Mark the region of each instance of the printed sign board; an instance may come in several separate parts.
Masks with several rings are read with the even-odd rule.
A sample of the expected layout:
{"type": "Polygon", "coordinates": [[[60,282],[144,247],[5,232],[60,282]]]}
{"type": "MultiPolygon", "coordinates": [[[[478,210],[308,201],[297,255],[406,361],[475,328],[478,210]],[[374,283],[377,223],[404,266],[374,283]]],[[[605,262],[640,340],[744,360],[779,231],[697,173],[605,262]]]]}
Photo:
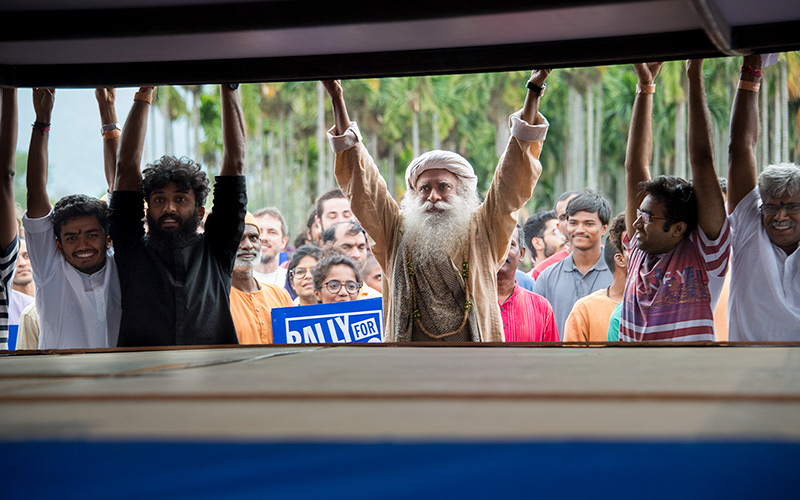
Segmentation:
{"type": "Polygon", "coordinates": [[[382,298],[374,298],[335,303],[272,309],[273,343],[278,344],[373,342],[381,342],[383,337],[382,298]]]}

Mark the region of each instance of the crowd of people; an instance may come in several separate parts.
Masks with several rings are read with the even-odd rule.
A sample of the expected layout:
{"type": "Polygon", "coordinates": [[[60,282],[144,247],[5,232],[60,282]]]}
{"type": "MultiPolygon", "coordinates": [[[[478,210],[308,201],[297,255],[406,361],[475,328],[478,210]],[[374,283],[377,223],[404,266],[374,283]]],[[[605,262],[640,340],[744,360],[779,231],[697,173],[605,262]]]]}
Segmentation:
{"type": "Polygon", "coordinates": [[[340,81],[322,82],[331,100],[334,123],[328,134],[338,186],[319,196],[304,229],[291,246],[287,222],[275,206],[248,211],[244,170],[246,143],[242,105],[235,85],[221,85],[223,154],[208,213],[205,202],[213,187],[201,166],[190,159],[164,156],[142,169],[142,153],[155,87],[140,87],[124,126],[117,124],[114,89],[97,89],[108,194],[103,200],[83,195],[67,195],[52,206],[47,191],[50,120],[56,97],[53,89],[33,89],[34,114],[27,168],[27,210],[16,218],[13,184],[17,123],[16,89],[3,88],[0,112],[0,205],[0,349],[7,348],[9,325],[18,328],[16,349],[56,349],[211,344],[272,344],[271,310],[382,297],[385,342],[391,342],[800,341],[800,167],[790,163],[757,168],[758,101],[761,55],[744,57],[732,113],[728,178],[718,179],[714,163],[712,133],[700,59],[687,62],[690,179],[651,175],[653,98],[661,63],[636,64],[637,85],[625,159],[626,205],[616,216],[604,196],[588,190],[563,192],[552,209],[518,220],[542,172],[540,155],[550,123],[538,110],[550,70],[532,71],[523,107],[509,118],[510,136],[487,193],[479,198],[475,171],[467,159],[451,151],[434,150],[417,157],[406,167],[404,196],[393,197],[349,116],[340,81]],[[529,274],[520,270],[527,252],[533,265],[529,274]]]}

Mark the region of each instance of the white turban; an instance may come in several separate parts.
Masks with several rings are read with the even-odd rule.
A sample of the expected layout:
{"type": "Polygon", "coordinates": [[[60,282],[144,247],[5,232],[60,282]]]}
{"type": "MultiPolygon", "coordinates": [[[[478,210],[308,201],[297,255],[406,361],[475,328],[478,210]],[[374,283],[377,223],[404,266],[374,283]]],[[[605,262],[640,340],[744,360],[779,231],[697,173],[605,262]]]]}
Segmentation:
{"type": "Polygon", "coordinates": [[[407,168],[405,176],[407,186],[409,190],[416,190],[416,184],[418,179],[423,172],[433,169],[445,169],[463,180],[470,190],[476,190],[478,180],[471,165],[465,158],[458,154],[450,151],[438,150],[434,150],[423,154],[412,161],[407,168]]]}

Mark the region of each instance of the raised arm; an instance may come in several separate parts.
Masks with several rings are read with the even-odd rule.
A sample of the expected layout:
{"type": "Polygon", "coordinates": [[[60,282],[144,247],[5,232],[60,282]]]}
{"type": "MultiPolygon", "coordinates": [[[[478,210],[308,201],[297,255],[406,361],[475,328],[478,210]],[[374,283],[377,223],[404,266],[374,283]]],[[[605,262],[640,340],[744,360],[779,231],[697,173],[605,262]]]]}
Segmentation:
{"type": "Polygon", "coordinates": [[[48,147],[50,124],[55,95],[55,89],[48,89],[34,88],[32,92],[35,115],[35,122],[32,130],[28,158],[26,179],[27,189],[27,213],[29,218],[40,218],[46,216],[51,208],[49,197],[46,187],[48,176],[48,147]]]}
{"type": "Polygon", "coordinates": [[[246,149],[245,128],[245,122],[239,94],[225,83],[221,88],[222,121],[223,137],[223,158],[220,172],[220,176],[236,176],[243,175],[246,149]]]}
{"type": "Polygon", "coordinates": [[[637,91],[634,102],[628,139],[625,163],[626,175],[626,226],[628,237],[632,238],[635,231],[633,225],[637,217],[637,211],[643,199],[638,186],[640,182],[650,179],[649,165],[651,160],[653,147],[652,125],[653,96],[655,89],[654,81],[661,67],[661,62],[634,64],[638,80],[637,91]]]}
{"type": "Polygon", "coordinates": [[[545,81],[552,70],[550,69],[534,69],[531,74],[525,100],[520,117],[529,124],[534,125],[544,123],[543,119],[539,116],[538,112],[540,97],[544,93],[545,81]],[[536,87],[541,88],[541,91],[534,91],[536,87]],[[533,90],[531,86],[535,88],[533,90]]]}
{"type": "Polygon", "coordinates": [[[735,94],[731,118],[729,152],[728,179],[728,213],[732,213],[742,198],[755,188],[757,181],[757,173],[756,150],[758,139],[759,126],[758,103],[758,86],[760,86],[762,60],[760,54],[744,56],[739,88],[735,94]]]}
{"type": "Polygon", "coordinates": [[[116,89],[112,88],[96,88],[95,95],[98,103],[101,122],[101,132],[103,140],[104,171],[109,193],[113,190],[113,186],[115,178],[117,156],[120,140],[120,131],[115,108],[116,89]]]}
{"type": "Polygon", "coordinates": [[[2,100],[0,107],[0,214],[0,249],[7,249],[15,238],[18,230],[15,215],[14,188],[16,143],[17,143],[17,90],[13,88],[1,88],[2,100]]]}
{"type": "Polygon", "coordinates": [[[352,122],[349,117],[343,95],[343,92],[340,80],[323,80],[321,82],[329,95],[331,100],[334,119],[334,135],[341,135],[349,128],[352,122]]]}
{"type": "Polygon", "coordinates": [[[155,87],[141,87],[134,97],[134,101],[122,130],[119,152],[113,190],[122,191],[140,191],[142,177],[141,170],[141,162],[147,127],[149,109],[155,94],[155,87]]]}
{"type": "Polygon", "coordinates": [[[687,75],[689,83],[689,99],[688,148],[694,188],[696,195],[698,215],[698,225],[711,240],[716,239],[719,235],[726,217],[724,203],[718,178],[714,166],[711,119],[707,103],[703,81],[702,68],[703,60],[690,60],[687,64],[687,75]]]}

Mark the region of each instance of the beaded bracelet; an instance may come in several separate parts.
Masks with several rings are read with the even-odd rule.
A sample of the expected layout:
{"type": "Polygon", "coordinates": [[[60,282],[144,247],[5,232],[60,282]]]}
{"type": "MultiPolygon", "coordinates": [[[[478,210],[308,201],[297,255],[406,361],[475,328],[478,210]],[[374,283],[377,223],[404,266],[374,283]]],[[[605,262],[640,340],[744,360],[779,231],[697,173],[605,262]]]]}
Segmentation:
{"type": "Polygon", "coordinates": [[[47,123],[35,121],[32,125],[32,126],[34,130],[39,130],[42,135],[50,130],[51,123],[47,123]]]}
{"type": "Polygon", "coordinates": [[[750,74],[758,77],[762,77],[762,70],[758,68],[755,68],[751,66],[742,66],[740,70],[740,74],[750,74]]]}

